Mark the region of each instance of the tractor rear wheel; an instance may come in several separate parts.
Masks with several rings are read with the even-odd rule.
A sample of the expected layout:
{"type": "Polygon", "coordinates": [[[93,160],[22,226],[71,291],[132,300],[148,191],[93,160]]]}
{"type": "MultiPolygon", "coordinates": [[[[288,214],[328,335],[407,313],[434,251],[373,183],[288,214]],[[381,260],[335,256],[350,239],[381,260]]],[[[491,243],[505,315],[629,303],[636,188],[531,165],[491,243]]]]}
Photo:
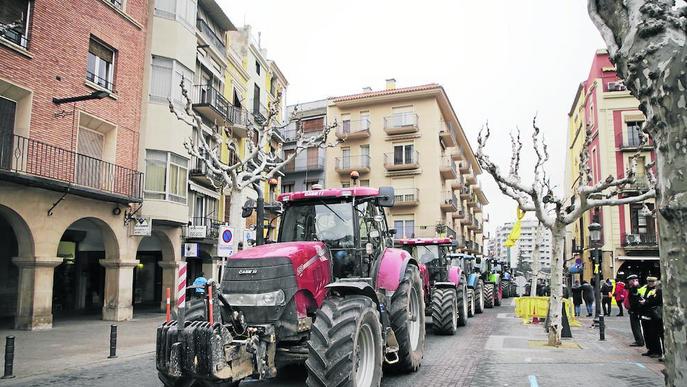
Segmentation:
{"type": "Polygon", "coordinates": [[[483,281],[479,279],[474,290],[476,304],[475,302],[475,313],[476,313],[480,314],[484,312],[485,304],[484,290],[484,286],[483,281]]]}
{"type": "Polygon", "coordinates": [[[399,345],[398,357],[399,361],[388,366],[390,370],[401,372],[414,372],[418,370],[424,354],[425,332],[425,312],[424,299],[422,293],[422,284],[419,270],[416,266],[409,264],[406,269],[403,279],[391,299],[391,306],[389,310],[391,325],[399,345]]]}
{"type": "Polygon", "coordinates": [[[457,292],[457,309],[458,313],[457,320],[457,325],[462,327],[467,325],[468,317],[468,309],[467,290],[465,286],[461,286],[457,292]]]}
{"type": "Polygon", "coordinates": [[[433,291],[432,296],[432,318],[433,330],[435,333],[442,334],[454,335],[457,327],[457,316],[458,312],[457,299],[457,294],[455,289],[449,288],[438,288],[433,291]]]}
{"type": "Polygon", "coordinates": [[[504,298],[505,299],[510,297],[511,296],[509,282],[505,282],[505,284],[502,289],[502,298],[504,298]]]}
{"type": "Polygon", "coordinates": [[[318,311],[308,343],[309,355],[305,363],[308,375],[306,381],[307,386],[312,387],[343,386],[360,387],[379,387],[382,375],[382,330],[379,313],[375,304],[369,297],[355,295],[326,299],[318,311]]]}
{"type": "Polygon", "coordinates": [[[501,301],[503,293],[503,290],[502,285],[500,282],[496,287],[495,285],[494,300],[494,306],[501,306],[501,301]]]}
{"type": "Polygon", "coordinates": [[[467,290],[468,294],[468,300],[469,304],[468,311],[468,317],[474,317],[475,313],[475,294],[474,289],[469,289],[467,290]]]}
{"type": "Polygon", "coordinates": [[[494,306],[495,295],[494,294],[494,283],[487,283],[485,284],[484,285],[484,304],[485,308],[493,308],[494,306]]]}

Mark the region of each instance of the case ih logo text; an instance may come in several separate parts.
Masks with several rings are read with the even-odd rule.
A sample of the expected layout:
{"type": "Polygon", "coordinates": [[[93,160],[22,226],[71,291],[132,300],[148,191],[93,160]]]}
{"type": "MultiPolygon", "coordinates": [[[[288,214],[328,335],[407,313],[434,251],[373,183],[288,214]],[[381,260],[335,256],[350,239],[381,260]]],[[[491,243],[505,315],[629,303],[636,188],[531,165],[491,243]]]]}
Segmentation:
{"type": "Polygon", "coordinates": [[[240,275],[253,275],[257,273],[257,270],[255,269],[242,269],[237,273],[240,275]]]}

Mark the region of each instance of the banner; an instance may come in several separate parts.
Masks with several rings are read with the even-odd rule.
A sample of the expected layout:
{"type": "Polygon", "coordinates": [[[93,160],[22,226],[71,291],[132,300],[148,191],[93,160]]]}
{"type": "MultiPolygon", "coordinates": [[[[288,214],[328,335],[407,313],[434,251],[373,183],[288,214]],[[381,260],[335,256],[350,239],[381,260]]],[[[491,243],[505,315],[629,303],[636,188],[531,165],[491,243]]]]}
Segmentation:
{"type": "Polygon", "coordinates": [[[525,215],[525,212],[518,207],[517,206],[516,213],[517,219],[513,226],[512,230],[504,244],[507,247],[513,247],[517,241],[520,237],[521,229],[521,221],[525,215]]]}

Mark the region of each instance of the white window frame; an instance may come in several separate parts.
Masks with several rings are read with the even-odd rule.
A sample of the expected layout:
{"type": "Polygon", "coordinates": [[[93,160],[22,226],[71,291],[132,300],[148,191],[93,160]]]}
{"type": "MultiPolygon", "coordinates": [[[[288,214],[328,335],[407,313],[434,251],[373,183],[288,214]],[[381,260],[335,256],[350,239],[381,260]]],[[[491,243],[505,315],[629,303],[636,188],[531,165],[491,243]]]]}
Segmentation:
{"type": "MultiPolygon", "coordinates": [[[[89,37],[89,47],[90,45],[90,40],[94,41],[112,52],[112,62],[109,67],[106,66],[109,70],[103,77],[100,73],[100,63],[102,62],[109,63],[98,56],[94,54],[93,55],[95,58],[95,67],[92,72],[88,67],[88,61],[87,64],[87,71],[91,72],[95,77],[92,82],[99,86],[111,91],[114,91],[114,84],[113,82],[116,62],[117,60],[117,50],[116,50],[105,43],[101,40],[93,36],[89,37]],[[108,82],[110,87],[100,85],[97,78],[104,79],[108,82]]],[[[90,51],[88,54],[91,55],[90,51]]]]}
{"type": "MultiPolygon", "coordinates": [[[[164,199],[154,198],[146,198],[146,200],[163,200],[182,204],[186,204],[188,200],[188,175],[189,167],[188,162],[189,160],[184,157],[171,152],[152,149],[147,149],[146,152],[155,152],[166,155],[165,174],[165,191],[153,191],[145,188],[145,181],[143,185],[144,189],[144,198],[146,192],[157,195],[163,195],[164,199]],[[170,171],[172,166],[181,169],[185,169],[186,184],[182,192],[184,197],[171,193],[170,178],[170,171]],[[186,166],[180,164],[173,161],[171,155],[173,154],[182,159],[186,160],[186,166]]],[[[148,159],[146,155],[146,169],[147,167],[148,159]]],[[[179,173],[177,177],[181,176],[179,173]]]]}

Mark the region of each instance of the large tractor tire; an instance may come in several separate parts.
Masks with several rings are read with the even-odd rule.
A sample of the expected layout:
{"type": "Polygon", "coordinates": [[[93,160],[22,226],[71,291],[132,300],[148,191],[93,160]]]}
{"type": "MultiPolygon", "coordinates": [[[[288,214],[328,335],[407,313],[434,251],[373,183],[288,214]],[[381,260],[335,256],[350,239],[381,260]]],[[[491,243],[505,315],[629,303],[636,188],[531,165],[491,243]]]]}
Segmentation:
{"type": "Polygon", "coordinates": [[[494,298],[494,306],[501,306],[501,301],[503,293],[503,291],[502,284],[500,283],[495,287],[494,298]]]}
{"type": "Polygon", "coordinates": [[[504,284],[503,282],[502,298],[506,299],[510,297],[511,297],[510,290],[510,282],[505,282],[504,284]]]}
{"type": "Polygon", "coordinates": [[[457,325],[462,327],[467,325],[468,319],[468,309],[467,288],[463,285],[458,289],[457,294],[457,309],[458,313],[457,320],[457,325]]]}
{"type": "Polygon", "coordinates": [[[433,332],[440,334],[454,335],[457,327],[457,318],[458,312],[457,299],[458,299],[456,290],[452,288],[438,288],[433,291],[432,298],[432,316],[433,332]]]}
{"type": "Polygon", "coordinates": [[[474,317],[475,315],[475,294],[474,289],[469,289],[468,287],[467,291],[468,293],[468,301],[469,305],[468,310],[468,317],[474,317]]]}
{"type": "Polygon", "coordinates": [[[421,279],[418,267],[408,264],[403,279],[391,299],[390,315],[391,325],[399,345],[398,357],[399,361],[389,366],[390,370],[398,372],[415,372],[419,368],[424,354],[425,334],[425,310],[421,279]]]}
{"type": "Polygon", "coordinates": [[[495,291],[493,283],[486,283],[482,286],[484,286],[484,304],[485,308],[493,308],[494,306],[495,295],[494,292],[495,291]]]}
{"type": "Polygon", "coordinates": [[[483,313],[485,308],[484,285],[483,280],[479,279],[474,290],[475,298],[475,313],[479,314],[483,313]]]}
{"type": "Polygon", "coordinates": [[[369,297],[355,295],[341,298],[326,299],[317,313],[308,344],[309,356],[306,361],[307,375],[306,384],[310,387],[344,386],[351,387],[378,387],[381,381],[383,356],[382,351],[382,330],[379,313],[375,304],[369,297]]]}

